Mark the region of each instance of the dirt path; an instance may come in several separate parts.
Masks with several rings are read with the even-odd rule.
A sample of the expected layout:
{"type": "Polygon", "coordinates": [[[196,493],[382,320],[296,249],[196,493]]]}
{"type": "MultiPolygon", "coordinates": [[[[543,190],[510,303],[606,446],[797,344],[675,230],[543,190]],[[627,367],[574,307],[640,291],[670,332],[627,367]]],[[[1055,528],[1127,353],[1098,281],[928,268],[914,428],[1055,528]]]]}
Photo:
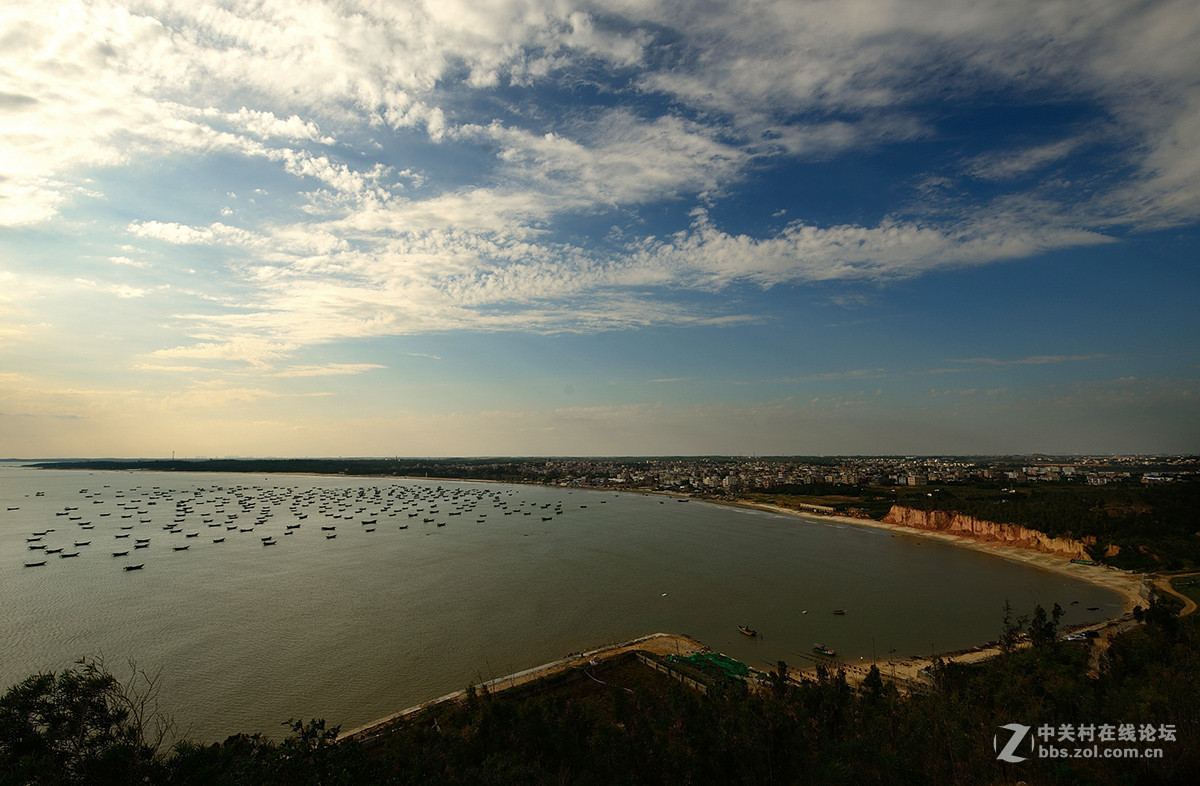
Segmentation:
{"type": "Polygon", "coordinates": [[[1178,616],[1182,617],[1193,613],[1197,610],[1198,606],[1197,602],[1190,597],[1176,590],[1171,584],[1171,580],[1175,578],[1190,577],[1200,575],[1200,573],[1194,572],[1190,573],[1178,574],[1164,578],[1157,578],[1154,582],[1155,587],[1161,591],[1177,598],[1183,603],[1183,607],[1178,616]]]}

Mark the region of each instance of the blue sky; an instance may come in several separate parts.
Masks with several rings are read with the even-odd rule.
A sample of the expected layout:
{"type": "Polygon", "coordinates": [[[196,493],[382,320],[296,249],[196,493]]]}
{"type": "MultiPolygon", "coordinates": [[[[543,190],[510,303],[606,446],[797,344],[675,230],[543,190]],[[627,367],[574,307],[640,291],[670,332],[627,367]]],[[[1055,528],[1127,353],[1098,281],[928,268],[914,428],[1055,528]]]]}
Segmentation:
{"type": "Polygon", "coordinates": [[[908,0],[724,3],[526,1],[93,2],[8,4],[0,9],[0,448],[2,456],[476,455],[1200,452],[1200,276],[1196,269],[1200,212],[1200,18],[1193,2],[945,2],[908,0]]]}

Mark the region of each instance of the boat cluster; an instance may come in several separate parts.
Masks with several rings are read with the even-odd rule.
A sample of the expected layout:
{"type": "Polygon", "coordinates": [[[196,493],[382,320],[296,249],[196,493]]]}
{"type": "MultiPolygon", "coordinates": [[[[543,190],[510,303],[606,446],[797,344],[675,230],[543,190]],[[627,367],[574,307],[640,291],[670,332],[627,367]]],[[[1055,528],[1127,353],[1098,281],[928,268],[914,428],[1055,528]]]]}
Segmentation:
{"type": "Polygon", "coordinates": [[[98,490],[80,489],[78,499],[53,512],[53,525],[31,532],[26,539],[28,550],[34,553],[24,562],[25,567],[44,567],[52,556],[61,559],[78,557],[112,535],[112,558],[127,560],[119,565],[126,571],[142,569],[146,564],[131,561],[163,543],[174,552],[189,552],[194,544],[215,547],[253,532],[264,547],[278,545],[281,537],[297,535],[311,520],[327,542],[337,539],[340,526],[353,525],[354,536],[368,535],[383,527],[401,532],[420,524],[431,533],[455,520],[485,524],[502,516],[538,516],[544,523],[564,514],[562,501],[552,503],[517,498],[513,489],[447,487],[398,483],[381,486],[357,486],[348,488],[235,486],[210,486],[183,490],[152,486],[113,490],[109,484],[98,490]]]}

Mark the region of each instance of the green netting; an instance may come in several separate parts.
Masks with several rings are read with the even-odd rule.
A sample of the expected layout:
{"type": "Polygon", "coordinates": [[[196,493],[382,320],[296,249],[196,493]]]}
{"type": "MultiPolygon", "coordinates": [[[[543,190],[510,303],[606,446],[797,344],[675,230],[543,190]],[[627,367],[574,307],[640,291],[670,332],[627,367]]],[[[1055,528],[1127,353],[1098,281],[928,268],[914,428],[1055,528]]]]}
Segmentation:
{"type": "Polygon", "coordinates": [[[736,660],[715,652],[706,652],[685,656],[668,655],[667,659],[672,662],[686,665],[705,673],[714,675],[720,678],[743,678],[749,676],[749,670],[746,665],[736,660]]]}

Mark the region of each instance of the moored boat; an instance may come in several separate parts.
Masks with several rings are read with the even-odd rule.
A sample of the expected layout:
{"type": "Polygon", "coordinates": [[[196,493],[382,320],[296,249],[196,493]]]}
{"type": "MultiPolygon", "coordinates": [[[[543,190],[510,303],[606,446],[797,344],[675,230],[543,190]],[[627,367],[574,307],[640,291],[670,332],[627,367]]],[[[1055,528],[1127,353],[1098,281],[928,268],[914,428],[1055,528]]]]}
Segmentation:
{"type": "Polygon", "coordinates": [[[758,635],[756,630],[744,625],[739,625],[738,627],[740,632],[744,635],[751,637],[757,637],[758,635]]]}
{"type": "Polygon", "coordinates": [[[815,653],[829,657],[835,657],[837,653],[834,649],[827,647],[825,644],[819,643],[813,646],[812,651],[815,653]]]}

